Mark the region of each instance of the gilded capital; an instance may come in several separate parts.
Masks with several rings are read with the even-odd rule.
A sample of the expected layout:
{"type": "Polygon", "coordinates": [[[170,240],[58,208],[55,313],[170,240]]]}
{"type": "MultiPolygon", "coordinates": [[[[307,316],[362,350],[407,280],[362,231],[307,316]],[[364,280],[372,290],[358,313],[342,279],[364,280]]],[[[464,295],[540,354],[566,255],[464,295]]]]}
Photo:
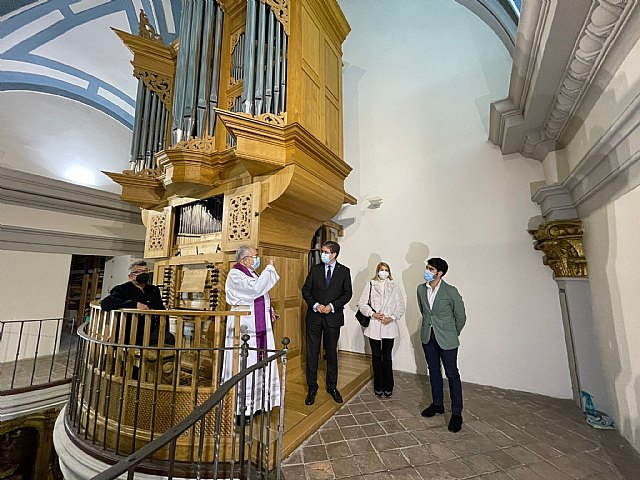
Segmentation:
{"type": "Polygon", "coordinates": [[[574,277],[579,278],[588,276],[587,262],[584,254],[582,221],[576,219],[547,222],[540,225],[537,229],[528,231],[535,239],[534,249],[542,251],[545,255],[543,263],[552,269],[555,277],[574,277]]]}

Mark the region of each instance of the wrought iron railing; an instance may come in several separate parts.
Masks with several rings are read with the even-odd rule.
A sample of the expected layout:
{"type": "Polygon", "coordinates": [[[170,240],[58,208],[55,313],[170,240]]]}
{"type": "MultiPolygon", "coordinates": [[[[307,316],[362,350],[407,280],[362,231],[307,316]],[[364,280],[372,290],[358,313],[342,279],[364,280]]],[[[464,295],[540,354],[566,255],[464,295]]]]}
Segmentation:
{"type": "MultiPolygon", "coordinates": [[[[284,387],[286,380],[286,356],[289,339],[283,338],[284,349],[275,353],[247,368],[248,346],[249,335],[242,335],[243,344],[241,348],[241,371],[225,382],[202,404],[183,420],[155,440],[95,477],[91,480],[112,480],[126,473],[128,479],[133,479],[137,468],[145,462],[149,462],[159,451],[168,446],[170,454],[167,474],[169,479],[173,478],[176,470],[175,455],[178,439],[190,430],[199,431],[197,451],[197,457],[192,461],[190,474],[195,478],[251,478],[281,478],[282,445],[284,430],[284,387]],[[249,416],[245,414],[245,392],[247,388],[247,381],[251,379],[254,389],[256,372],[263,371],[263,381],[267,370],[279,358],[282,362],[281,405],[279,412],[276,451],[272,462],[269,436],[271,432],[270,423],[271,415],[262,410],[257,415],[254,409],[249,409],[249,416]],[[238,428],[234,429],[231,436],[233,454],[222,463],[220,455],[224,406],[224,401],[235,391],[236,405],[242,413],[237,416],[238,428]],[[205,452],[206,422],[213,413],[215,442],[213,450],[208,456],[205,452]]],[[[265,392],[266,382],[263,382],[261,391],[265,392]]],[[[183,469],[181,476],[185,474],[183,469]]]]}
{"type": "Polygon", "coordinates": [[[261,351],[240,343],[240,338],[226,338],[226,321],[235,321],[234,332],[240,332],[240,317],[249,313],[240,311],[226,312],[173,310],[169,311],[120,310],[106,313],[94,304],[90,321],[78,330],[79,341],[74,367],[74,379],[65,419],[67,433],[77,445],[95,457],[113,465],[129,457],[126,469],[142,471],[170,476],[191,477],[205,470],[209,478],[217,478],[219,472],[249,471],[263,478],[279,470],[284,416],[284,383],[286,371],[286,349],[261,351]],[[154,327],[163,331],[170,324],[174,325],[175,336],[157,335],[159,345],[149,345],[154,327]]]}
{"type": "Polygon", "coordinates": [[[74,319],[59,319],[15,320],[0,320],[0,392],[7,394],[23,392],[42,388],[53,385],[71,382],[73,371],[73,362],[77,341],[74,319]]]}

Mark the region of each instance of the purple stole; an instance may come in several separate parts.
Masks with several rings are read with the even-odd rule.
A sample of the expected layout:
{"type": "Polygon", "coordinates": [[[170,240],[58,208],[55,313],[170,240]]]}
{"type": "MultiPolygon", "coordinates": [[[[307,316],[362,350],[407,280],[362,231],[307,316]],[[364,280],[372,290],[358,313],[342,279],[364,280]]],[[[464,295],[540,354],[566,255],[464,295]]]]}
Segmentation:
{"type": "MultiPolygon", "coordinates": [[[[254,300],[254,313],[256,336],[256,345],[258,350],[257,355],[259,361],[262,359],[266,352],[267,348],[267,343],[265,309],[265,297],[262,295],[254,300]]],[[[241,271],[246,275],[253,278],[251,271],[247,268],[239,263],[237,263],[232,267],[241,271]]]]}

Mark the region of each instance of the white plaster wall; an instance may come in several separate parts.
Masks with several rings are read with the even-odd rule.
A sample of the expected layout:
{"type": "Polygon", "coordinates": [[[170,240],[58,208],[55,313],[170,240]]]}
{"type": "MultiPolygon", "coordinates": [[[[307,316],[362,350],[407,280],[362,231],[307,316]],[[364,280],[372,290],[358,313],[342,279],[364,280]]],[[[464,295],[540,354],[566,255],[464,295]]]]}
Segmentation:
{"type": "Polygon", "coordinates": [[[343,350],[364,351],[363,333],[353,317],[358,297],[380,258],[390,263],[392,272],[408,298],[407,316],[401,321],[401,334],[394,347],[394,369],[426,374],[426,366],[419,338],[419,313],[414,296],[428,257],[445,257],[451,268],[445,279],[460,289],[466,304],[468,321],[461,338],[459,366],[464,381],[541,393],[562,398],[571,398],[569,371],[556,284],[526,230],[528,219],[540,213],[529,197],[529,183],[544,178],[541,163],[518,156],[505,157],[487,140],[489,103],[507,95],[511,59],[497,37],[482,21],[456,2],[409,0],[401,2],[373,2],[366,0],[346,0],[339,2],[353,29],[344,45],[345,160],[355,169],[346,181],[346,190],[358,198],[359,205],[345,207],[336,219],[346,227],[340,260],[351,268],[355,294],[346,311],[347,321],[339,342],[343,350]],[[368,209],[365,197],[373,194],[384,198],[380,209],[368,209]]]}
{"type": "Polygon", "coordinates": [[[640,186],[584,219],[585,234],[584,239],[586,255],[588,259],[593,312],[598,346],[610,399],[595,399],[595,405],[612,403],[614,411],[608,413],[614,417],[622,433],[636,449],[640,452],[640,321],[640,301],[637,293],[640,258],[637,253],[640,242],[640,224],[637,219],[640,208],[640,186]]]}
{"type": "MultiPolygon", "coordinates": [[[[60,319],[63,315],[70,268],[71,255],[12,251],[0,250],[0,313],[0,320],[60,319]]],[[[3,330],[0,352],[0,361],[14,360],[20,334],[19,325],[11,325],[3,330]]],[[[38,333],[38,324],[35,323],[24,328],[20,349],[21,358],[32,355],[35,350],[38,333]]],[[[56,322],[44,323],[39,346],[39,356],[53,352],[56,335],[56,322]]]]}

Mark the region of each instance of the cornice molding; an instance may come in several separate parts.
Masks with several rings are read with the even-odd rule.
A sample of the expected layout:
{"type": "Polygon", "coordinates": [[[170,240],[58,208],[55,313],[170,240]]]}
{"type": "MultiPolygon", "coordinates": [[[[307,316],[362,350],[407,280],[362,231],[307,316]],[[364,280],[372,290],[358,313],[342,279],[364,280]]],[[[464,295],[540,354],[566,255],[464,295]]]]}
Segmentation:
{"type": "Polygon", "coordinates": [[[546,186],[543,181],[531,185],[532,200],[539,204],[545,220],[556,220],[579,217],[584,217],[618,197],[640,185],[640,151],[629,150],[625,142],[629,136],[640,131],[640,94],[638,94],[624,111],[592,147],[562,183],[546,186]]]}
{"type": "Polygon", "coordinates": [[[590,2],[553,2],[549,0],[529,0],[524,2],[517,39],[508,98],[495,102],[491,105],[490,140],[500,146],[503,154],[519,152],[525,156],[542,161],[549,152],[566,143],[565,134],[569,135],[567,127],[581,107],[585,98],[591,99],[600,93],[591,87],[603,64],[613,49],[617,52],[627,47],[616,42],[638,0],[594,0],[590,2]]]}
{"type": "Polygon", "coordinates": [[[554,151],[568,123],[591,84],[599,68],[620,31],[635,3],[633,0],[597,0],[593,5],[583,28],[575,44],[573,51],[567,64],[562,82],[555,95],[554,100],[542,127],[527,132],[521,152],[526,157],[544,160],[549,151],[554,151]]]}
{"type": "Polygon", "coordinates": [[[0,225],[0,249],[7,250],[49,253],[76,254],[109,256],[136,255],[142,256],[144,249],[144,240],[117,238],[48,230],[43,230],[17,226],[0,225]]]}
{"type": "Polygon", "coordinates": [[[120,221],[138,225],[142,224],[139,208],[122,201],[117,194],[111,193],[50,178],[10,169],[0,166],[0,203],[8,204],[89,217],[120,221]]]}

